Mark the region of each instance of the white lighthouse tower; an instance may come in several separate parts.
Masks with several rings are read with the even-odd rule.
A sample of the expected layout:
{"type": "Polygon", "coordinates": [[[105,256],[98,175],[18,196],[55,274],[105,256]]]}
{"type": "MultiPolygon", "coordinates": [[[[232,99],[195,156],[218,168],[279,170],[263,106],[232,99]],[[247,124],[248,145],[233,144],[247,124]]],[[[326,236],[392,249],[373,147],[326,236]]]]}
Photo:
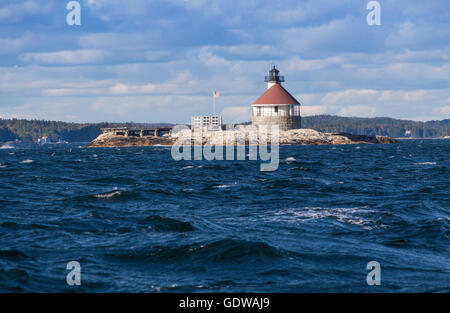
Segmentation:
{"type": "Polygon", "coordinates": [[[280,130],[287,130],[301,127],[300,104],[287,90],[282,87],[281,83],[285,81],[283,76],[279,76],[279,70],[274,66],[269,72],[269,76],[265,76],[265,82],[267,82],[267,89],[252,105],[252,125],[256,126],[265,125],[278,125],[280,130]]]}

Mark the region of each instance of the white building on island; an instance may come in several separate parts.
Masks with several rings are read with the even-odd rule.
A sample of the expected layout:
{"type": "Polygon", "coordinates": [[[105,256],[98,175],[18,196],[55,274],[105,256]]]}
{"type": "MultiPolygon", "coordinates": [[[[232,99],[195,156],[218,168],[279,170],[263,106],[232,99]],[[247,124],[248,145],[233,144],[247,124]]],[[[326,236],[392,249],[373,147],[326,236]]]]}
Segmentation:
{"type": "Polygon", "coordinates": [[[210,131],[217,131],[222,129],[222,117],[219,115],[213,115],[209,116],[192,116],[191,119],[191,129],[195,130],[210,131]]]}

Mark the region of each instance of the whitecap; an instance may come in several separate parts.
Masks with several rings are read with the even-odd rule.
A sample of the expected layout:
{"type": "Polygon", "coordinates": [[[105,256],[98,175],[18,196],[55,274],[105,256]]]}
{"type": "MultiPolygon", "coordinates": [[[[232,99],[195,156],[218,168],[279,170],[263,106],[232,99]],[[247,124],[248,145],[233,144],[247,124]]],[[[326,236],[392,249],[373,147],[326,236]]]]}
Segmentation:
{"type": "Polygon", "coordinates": [[[117,196],[119,196],[123,193],[120,191],[115,191],[111,192],[102,194],[98,194],[94,196],[97,198],[111,198],[117,196]]]}
{"type": "Polygon", "coordinates": [[[184,166],[186,167],[182,167],[180,170],[190,169],[194,167],[192,166],[184,166]]]}
{"type": "Polygon", "coordinates": [[[286,164],[287,163],[296,162],[297,160],[293,157],[289,157],[285,159],[286,164]]]}
{"type": "Polygon", "coordinates": [[[223,184],[223,185],[214,186],[214,188],[219,188],[220,189],[225,188],[229,188],[232,186],[230,185],[223,184]]]}
{"type": "Polygon", "coordinates": [[[15,149],[15,147],[8,144],[5,144],[1,146],[0,149],[0,150],[9,149],[15,149]]]}
{"type": "Polygon", "coordinates": [[[420,163],[412,163],[415,165],[436,165],[436,162],[422,162],[420,163]]]}
{"type": "MultiPolygon", "coordinates": [[[[355,225],[359,226],[365,229],[372,229],[375,221],[367,218],[367,215],[373,215],[375,212],[366,208],[360,208],[356,207],[352,208],[333,208],[311,207],[305,207],[307,208],[295,209],[287,209],[277,212],[272,218],[277,221],[298,223],[299,222],[306,222],[314,220],[318,220],[327,218],[331,218],[343,223],[355,225]]],[[[384,225],[378,225],[382,227],[384,225]]]]}
{"type": "Polygon", "coordinates": [[[24,160],[18,163],[22,164],[29,164],[34,162],[34,160],[30,159],[26,159],[28,160],[24,160]]]}

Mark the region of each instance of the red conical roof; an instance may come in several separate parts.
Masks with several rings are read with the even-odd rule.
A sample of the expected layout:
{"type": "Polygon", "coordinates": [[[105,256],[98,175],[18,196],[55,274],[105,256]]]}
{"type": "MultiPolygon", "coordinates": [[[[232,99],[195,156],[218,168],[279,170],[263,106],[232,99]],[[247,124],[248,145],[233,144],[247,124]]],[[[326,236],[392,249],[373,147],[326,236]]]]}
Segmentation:
{"type": "Polygon", "coordinates": [[[300,104],[292,95],[279,84],[275,82],[275,84],[265,91],[253,104],[274,104],[278,105],[287,104],[300,104]]]}

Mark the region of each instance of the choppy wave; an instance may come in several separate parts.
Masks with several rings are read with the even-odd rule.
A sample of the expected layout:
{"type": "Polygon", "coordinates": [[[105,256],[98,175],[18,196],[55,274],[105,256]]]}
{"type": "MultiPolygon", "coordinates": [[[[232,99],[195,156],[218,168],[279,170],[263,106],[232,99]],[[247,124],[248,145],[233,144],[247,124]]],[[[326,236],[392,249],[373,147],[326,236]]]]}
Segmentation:
{"type": "Polygon", "coordinates": [[[145,224],[150,229],[158,231],[172,231],[185,232],[194,231],[195,229],[189,222],[179,221],[181,220],[161,216],[157,215],[154,215],[144,218],[141,223],[145,224]]]}
{"type": "Polygon", "coordinates": [[[247,262],[251,261],[262,262],[280,257],[281,253],[275,248],[263,242],[256,242],[243,240],[223,239],[218,241],[203,243],[181,245],[173,247],[156,246],[140,249],[130,249],[126,251],[115,251],[111,253],[107,253],[105,257],[131,262],[142,262],[147,263],[152,262],[173,262],[177,261],[184,262],[186,261],[203,263],[207,262],[220,263],[238,262],[241,260],[247,262]]]}
{"type": "Polygon", "coordinates": [[[19,250],[13,249],[15,250],[0,250],[0,258],[5,259],[16,261],[17,261],[29,258],[28,257],[25,253],[19,250]]]}

